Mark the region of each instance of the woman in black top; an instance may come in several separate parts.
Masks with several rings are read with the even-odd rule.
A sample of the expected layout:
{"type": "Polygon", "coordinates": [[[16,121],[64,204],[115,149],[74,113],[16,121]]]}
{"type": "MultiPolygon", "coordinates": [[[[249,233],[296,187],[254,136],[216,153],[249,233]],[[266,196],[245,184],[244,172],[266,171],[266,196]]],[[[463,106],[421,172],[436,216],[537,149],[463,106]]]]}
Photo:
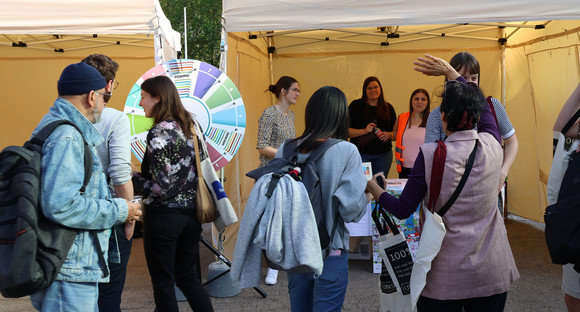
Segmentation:
{"type": "Polygon", "coordinates": [[[394,140],[393,133],[393,128],[397,116],[392,105],[384,100],[383,89],[377,77],[372,76],[366,78],[363,84],[362,98],[353,101],[349,106],[350,122],[349,135],[352,143],[356,145],[360,153],[363,162],[371,162],[373,174],[380,172],[387,176],[390,169],[393,157],[391,140],[394,140]]]}

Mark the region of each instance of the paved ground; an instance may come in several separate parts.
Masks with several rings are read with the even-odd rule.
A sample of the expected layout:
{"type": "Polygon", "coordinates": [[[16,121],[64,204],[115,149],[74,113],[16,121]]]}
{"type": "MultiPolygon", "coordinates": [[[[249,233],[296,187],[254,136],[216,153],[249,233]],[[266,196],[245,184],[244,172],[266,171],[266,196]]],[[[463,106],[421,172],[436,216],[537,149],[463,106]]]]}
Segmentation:
{"type": "MultiPolygon", "coordinates": [[[[560,286],[561,280],[561,267],[551,264],[544,238],[542,225],[527,221],[520,218],[510,216],[506,222],[509,238],[521,278],[512,285],[509,292],[505,311],[511,312],[554,311],[566,311],[560,286]]],[[[289,311],[286,274],[280,273],[277,285],[271,286],[261,285],[262,289],[268,293],[267,298],[262,298],[254,289],[243,289],[239,295],[227,298],[211,298],[216,311],[289,311]]],[[[379,306],[378,295],[378,275],[372,273],[372,262],[368,260],[350,260],[349,283],[343,311],[378,311],[379,306]]],[[[135,239],[122,305],[122,311],[153,311],[154,307],[151,285],[143,254],[142,239],[135,239]]],[[[27,297],[18,299],[0,299],[0,312],[34,311],[27,297]]],[[[206,278],[209,264],[217,260],[208,249],[202,247],[202,275],[206,278]]],[[[180,311],[191,311],[186,302],[180,302],[180,311]]]]}

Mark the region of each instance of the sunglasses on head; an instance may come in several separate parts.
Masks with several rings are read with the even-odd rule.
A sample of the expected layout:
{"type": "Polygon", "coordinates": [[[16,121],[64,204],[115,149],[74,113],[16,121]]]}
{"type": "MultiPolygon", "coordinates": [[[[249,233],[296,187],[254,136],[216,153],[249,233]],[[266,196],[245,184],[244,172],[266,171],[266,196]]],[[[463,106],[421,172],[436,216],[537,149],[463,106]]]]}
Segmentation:
{"type": "Polygon", "coordinates": [[[445,87],[450,86],[458,83],[465,84],[469,86],[478,87],[478,86],[475,82],[471,81],[461,82],[463,81],[453,80],[449,80],[445,82],[445,87]]]}

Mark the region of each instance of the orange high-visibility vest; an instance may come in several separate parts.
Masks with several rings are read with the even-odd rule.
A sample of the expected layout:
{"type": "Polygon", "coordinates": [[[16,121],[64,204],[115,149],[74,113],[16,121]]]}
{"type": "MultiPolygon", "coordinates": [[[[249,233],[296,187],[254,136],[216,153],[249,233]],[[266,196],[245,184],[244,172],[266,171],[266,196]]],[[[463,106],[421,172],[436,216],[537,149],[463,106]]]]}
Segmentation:
{"type": "Polygon", "coordinates": [[[395,147],[396,167],[399,174],[402,170],[402,165],[404,161],[402,156],[402,152],[404,148],[402,140],[404,132],[406,129],[408,121],[410,116],[410,112],[405,112],[407,113],[402,113],[399,117],[397,132],[396,143],[395,147]]]}

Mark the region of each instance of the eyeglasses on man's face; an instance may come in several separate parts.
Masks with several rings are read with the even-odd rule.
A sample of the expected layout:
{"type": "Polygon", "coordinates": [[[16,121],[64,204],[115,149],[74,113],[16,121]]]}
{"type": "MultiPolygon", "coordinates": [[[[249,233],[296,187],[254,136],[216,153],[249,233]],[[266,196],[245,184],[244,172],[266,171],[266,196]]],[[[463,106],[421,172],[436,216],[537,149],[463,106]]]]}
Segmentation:
{"type": "Polygon", "coordinates": [[[104,98],[109,97],[109,99],[112,95],[112,92],[108,91],[102,92],[98,91],[94,91],[94,93],[95,93],[103,95],[104,98]]]}
{"type": "Polygon", "coordinates": [[[112,92],[108,91],[103,92],[95,91],[94,91],[95,93],[100,94],[103,96],[103,101],[104,99],[105,104],[108,103],[111,98],[112,94],[112,92]]]}
{"type": "Polygon", "coordinates": [[[113,85],[113,87],[112,85],[113,90],[117,88],[119,84],[120,83],[115,80],[112,81],[113,85]]]}

